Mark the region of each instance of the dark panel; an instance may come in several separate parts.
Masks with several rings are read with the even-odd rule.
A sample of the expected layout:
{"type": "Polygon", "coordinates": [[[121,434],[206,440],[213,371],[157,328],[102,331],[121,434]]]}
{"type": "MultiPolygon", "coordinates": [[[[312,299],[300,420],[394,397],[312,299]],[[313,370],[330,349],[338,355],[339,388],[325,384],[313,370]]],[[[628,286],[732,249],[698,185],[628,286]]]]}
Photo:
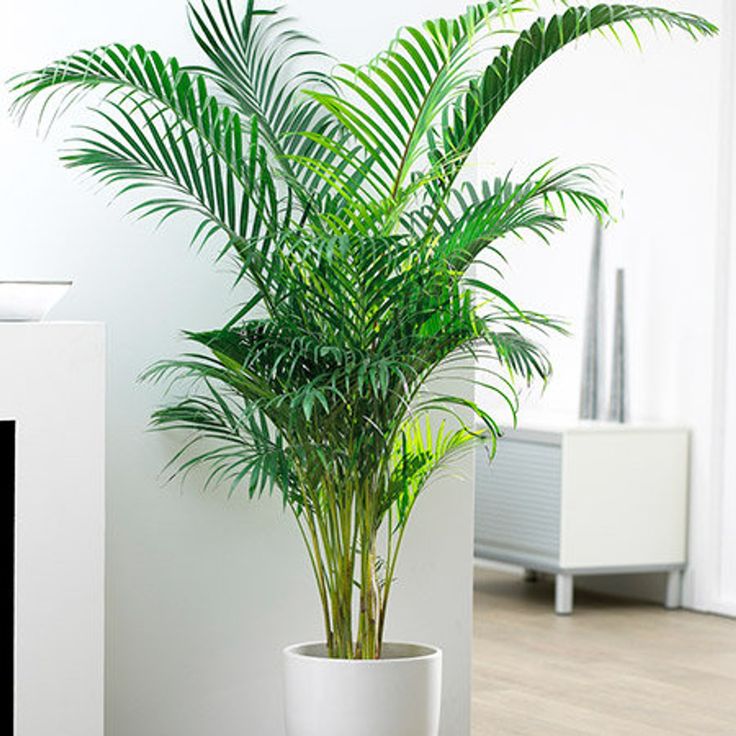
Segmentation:
{"type": "MultiPolygon", "coordinates": [[[[0,538],[2,546],[2,594],[3,636],[6,640],[6,662],[3,668],[6,674],[3,678],[6,690],[10,688],[9,683],[14,682],[14,595],[15,573],[15,423],[11,421],[0,421],[0,495],[2,532],[0,538]]],[[[0,722],[7,724],[0,728],[2,732],[13,734],[14,698],[5,696],[2,701],[6,703],[0,722]]]]}

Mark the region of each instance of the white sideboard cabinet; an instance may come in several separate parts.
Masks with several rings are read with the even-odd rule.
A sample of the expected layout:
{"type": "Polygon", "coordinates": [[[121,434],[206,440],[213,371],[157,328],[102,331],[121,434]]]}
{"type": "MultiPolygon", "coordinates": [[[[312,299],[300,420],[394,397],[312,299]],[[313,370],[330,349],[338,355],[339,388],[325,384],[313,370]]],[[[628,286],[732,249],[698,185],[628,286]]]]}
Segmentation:
{"type": "Polygon", "coordinates": [[[556,613],[572,613],[574,575],[587,575],[659,572],[668,574],[666,607],[679,607],[682,572],[686,566],[689,433],[683,428],[590,422],[572,422],[504,430],[492,463],[487,448],[476,451],[476,476],[475,558],[520,565],[529,571],[551,573],[556,576],[556,613]]]}
{"type": "Polygon", "coordinates": [[[103,736],[105,448],[105,336],[102,324],[50,323],[0,323],[0,472],[7,552],[4,564],[14,596],[6,602],[15,623],[4,634],[12,640],[14,687],[12,733],[16,736],[103,736]]]}

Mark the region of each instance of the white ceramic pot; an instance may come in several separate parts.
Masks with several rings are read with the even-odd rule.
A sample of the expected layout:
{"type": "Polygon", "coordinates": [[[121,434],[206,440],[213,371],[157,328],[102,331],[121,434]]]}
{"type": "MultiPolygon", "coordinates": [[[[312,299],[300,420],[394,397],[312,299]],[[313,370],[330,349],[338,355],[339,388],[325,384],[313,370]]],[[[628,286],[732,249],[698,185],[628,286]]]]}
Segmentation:
{"type": "Polygon", "coordinates": [[[325,644],[310,643],[291,646],[284,650],[285,702],[286,736],[438,736],[440,718],[442,654],[438,648],[416,644],[385,643],[381,660],[344,660],[327,658],[325,644]]]}

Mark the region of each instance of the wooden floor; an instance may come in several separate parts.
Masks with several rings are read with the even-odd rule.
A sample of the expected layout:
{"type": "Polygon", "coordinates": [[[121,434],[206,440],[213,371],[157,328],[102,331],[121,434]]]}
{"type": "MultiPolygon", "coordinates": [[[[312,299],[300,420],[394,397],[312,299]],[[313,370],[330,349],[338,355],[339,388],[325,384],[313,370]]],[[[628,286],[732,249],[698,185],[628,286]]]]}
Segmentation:
{"type": "Polygon", "coordinates": [[[681,611],[668,612],[660,607],[576,592],[575,613],[569,617],[556,617],[553,612],[553,587],[550,581],[524,583],[520,576],[486,570],[476,570],[473,720],[473,736],[565,736],[583,734],[599,736],[736,736],[736,621],[681,611]]]}

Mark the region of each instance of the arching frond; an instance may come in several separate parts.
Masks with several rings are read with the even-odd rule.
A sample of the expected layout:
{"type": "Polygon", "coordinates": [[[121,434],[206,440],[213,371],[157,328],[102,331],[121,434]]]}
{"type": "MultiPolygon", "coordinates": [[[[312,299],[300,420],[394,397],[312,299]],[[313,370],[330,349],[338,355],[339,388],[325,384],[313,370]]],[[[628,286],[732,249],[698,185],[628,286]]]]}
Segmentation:
{"type": "MultiPolygon", "coordinates": [[[[546,164],[534,171],[519,184],[512,183],[511,174],[495,182],[493,186],[484,186],[481,195],[470,186],[465,189],[469,196],[461,215],[447,224],[438,235],[437,255],[447,260],[448,266],[463,273],[475,259],[495,241],[509,235],[521,236],[526,231],[546,240],[550,234],[563,228],[568,203],[576,209],[600,217],[608,216],[608,205],[596,192],[596,170],[589,167],[574,167],[555,172],[546,164]]],[[[430,207],[425,224],[433,226],[433,214],[430,207]]]]}
{"type": "Polygon", "coordinates": [[[304,93],[308,90],[334,93],[337,89],[334,81],[319,65],[328,57],[310,37],[298,30],[293,18],[284,15],[282,8],[266,8],[252,0],[247,0],[241,16],[237,13],[231,0],[219,0],[216,4],[205,0],[189,3],[189,20],[194,37],[213,67],[192,67],[216,85],[240,114],[247,118],[256,117],[266,143],[276,156],[285,174],[301,184],[300,193],[307,199],[307,188],[315,183],[309,171],[293,166],[293,157],[329,157],[328,153],[300,133],[308,132],[334,139],[342,136],[339,123],[304,93]]]}
{"type": "Polygon", "coordinates": [[[480,45],[491,36],[507,30],[507,26],[498,23],[522,9],[521,0],[493,0],[472,6],[461,17],[426,22],[420,27],[408,27],[401,30],[388,49],[362,67],[343,65],[335,79],[352,93],[352,99],[335,93],[313,92],[313,96],[345,126],[362,145],[377,168],[390,195],[395,198],[415,164],[426,151],[426,135],[448,104],[454,100],[471,76],[468,65],[475,52],[473,44],[480,45]]]}
{"type": "Polygon", "coordinates": [[[137,47],[114,45],[77,53],[37,71],[16,78],[11,85],[16,95],[11,110],[22,119],[33,102],[42,98],[40,118],[50,113],[53,119],[73,99],[101,87],[106,93],[98,106],[95,124],[86,126],[82,135],[72,140],[62,159],[68,166],[87,169],[104,184],[115,186],[119,192],[137,194],[141,201],[133,210],[141,215],[166,219],[180,212],[193,212],[201,221],[194,238],[203,242],[219,233],[230,248],[239,255],[244,267],[254,276],[251,257],[253,243],[273,237],[289,218],[290,204],[279,201],[274,180],[255,120],[244,129],[239,114],[218,103],[208,90],[204,77],[182,70],[176,58],[163,63],[159,54],[137,47]],[[165,197],[159,193],[161,187],[170,192],[165,197]],[[147,197],[153,187],[159,191],[147,197]]]}
{"type": "Polygon", "coordinates": [[[485,71],[470,82],[466,90],[456,101],[441,128],[430,132],[430,154],[433,166],[444,168],[443,182],[434,196],[441,200],[444,194],[452,185],[468,157],[505,103],[533,72],[558,51],[580,38],[606,28],[615,34],[615,27],[620,24],[638,40],[633,23],[640,21],[669,30],[680,30],[693,37],[714,35],[718,30],[714,25],[697,15],[675,12],[659,8],[633,5],[608,5],[600,4],[593,7],[576,6],[548,19],[539,18],[526,30],[521,33],[513,45],[505,45],[485,71]]]}

